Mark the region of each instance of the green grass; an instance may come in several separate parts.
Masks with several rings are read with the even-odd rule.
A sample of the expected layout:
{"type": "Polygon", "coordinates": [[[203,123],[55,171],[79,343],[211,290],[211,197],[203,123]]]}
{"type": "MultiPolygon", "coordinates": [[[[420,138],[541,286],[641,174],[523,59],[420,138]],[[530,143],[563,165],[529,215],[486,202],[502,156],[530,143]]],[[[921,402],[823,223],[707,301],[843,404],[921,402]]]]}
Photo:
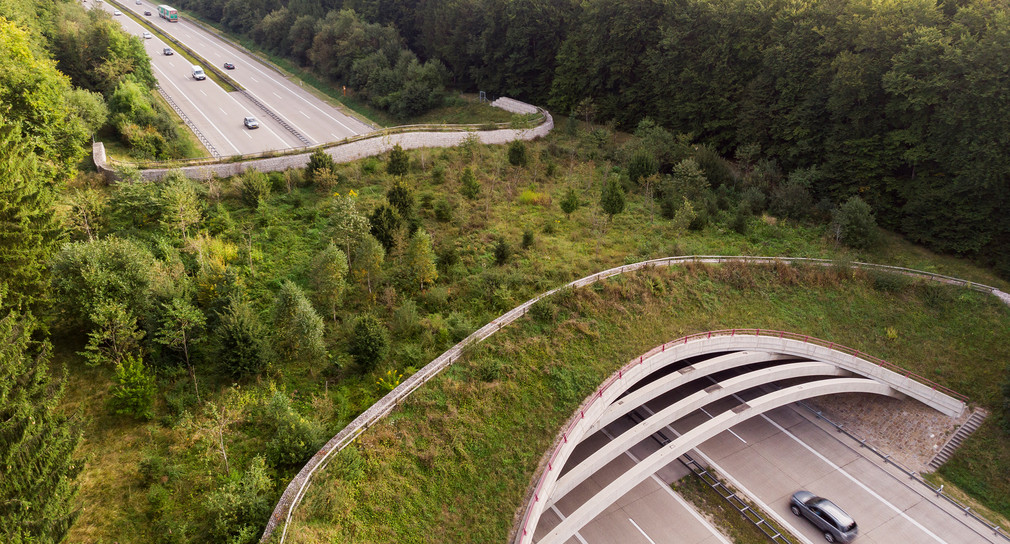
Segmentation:
{"type": "Polygon", "coordinates": [[[1010,347],[1002,340],[1010,330],[1007,308],[993,300],[946,287],[940,303],[915,286],[899,293],[875,291],[872,279],[827,270],[784,267],[754,268],[727,266],[661,269],[607,281],[599,287],[581,289],[561,300],[548,301],[547,320],[523,319],[482,344],[420,390],[382,422],[373,426],[317,477],[288,532],[291,542],[416,542],[421,534],[426,542],[504,542],[542,455],[572,411],[606,376],[637,355],[662,342],[687,334],[711,329],[755,327],[788,330],[825,338],[883,357],[930,378],[947,383],[977,399],[992,399],[1004,369],[981,368],[978,356],[1001,361],[1010,355],[1010,347]],[[901,330],[898,340],[887,340],[885,325],[901,330]]]}
{"type": "MultiPolygon", "coordinates": [[[[741,514],[732,506],[714,489],[692,474],[690,474],[673,483],[672,488],[708,517],[713,524],[721,529],[734,544],[766,544],[770,542],[768,536],[741,514]]],[[[754,505],[747,502],[753,511],[761,513],[768,525],[778,531],[790,537],[790,533],[786,532],[766,514],[754,505]]],[[[797,541],[794,537],[790,541],[797,541]]]]}
{"type": "MultiPolygon", "coordinates": [[[[550,320],[518,322],[423,390],[384,424],[402,425],[366,435],[338,466],[367,487],[312,486],[339,494],[320,497],[299,530],[311,542],[329,542],[335,534],[354,535],[353,541],[404,542],[444,522],[447,542],[474,527],[472,541],[492,541],[506,533],[539,457],[575,404],[617,365],[661,342],[694,331],[731,327],[779,328],[821,336],[905,365],[988,404],[994,402],[1007,354],[995,339],[1006,332],[1003,307],[976,293],[931,289],[869,276],[842,282],[831,269],[756,269],[732,265],[716,269],[681,269],[618,280],[542,306],[550,320]],[[407,440],[414,457],[395,457],[407,440]],[[484,481],[489,466],[503,477],[484,481]],[[886,327],[898,329],[898,339],[887,340],[886,327]]],[[[337,322],[326,321],[326,339],[332,358],[325,365],[286,361],[251,379],[233,381],[204,350],[193,353],[204,399],[217,403],[246,394],[257,402],[279,391],[329,438],[385,392],[375,382],[388,371],[418,369],[468,333],[532,296],[593,272],[651,258],[690,254],[783,255],[915,265],[989,284],[1006,285],[990,273],[955,259],[936,257],[894,236],[872,254],[853,252],[826,242],[823,226],[753,218],[748,235],[733,233],[719,217],[701,231],[677,231],[640,194],[629,193],[627,209],[606,224],[598,208],[600,182],[614,165],[574,139],[558,134],[529,144],[529,167],[508,167],[505,147],[476,146],[471,156],[462,149],[411,150],[411,169],[404,179],[417,196],[419,221],[432,236],[436,250],[454,247],[459,261],[441,269],[435,285],[419,293],[407,276],[402,251],[388,254],[383,277],[371,295],[360,280],[350,283],[337,322]],[[391,356],[372,373],[361,374],[345,351],[355,317],[373,312],[391,327],[391,356]],[[460,196],[459,174],[470,165],[482,185],[477,200],[460,196]],[[583,206],[567,219],[557,204],[570,185],[578,190],[583,206]],[[503,266],[496,265],[493,248],[499,236],[517,250],[503,266]],[[417,304],[417,316],[397,325],[396,313],[408,300],[417,304]],[[444,199],[453,215],[446,223],[435,218],[436,204],[444,199]],[[529,249],[518,249],[527,229],[535,237],[529,249]],[[432,179],[435,164],[447,172],[441,184],[432,179]],[[524,190],[545,198],[523,198],[524,190]]],[[[67,366],[70,382],[67,407],[82,414],[88,459],[82,478],[82,512],[69,537],[70,542],[207,542],[207,497],[229,479],[205,429],[209,420],[207,405],[185,399],[189,379],[161,360],[156,420],[143,422],[109,414],[106,405],[111,371],[84,367],[78,355],[86,335],[53,322],[57,364],[67,366]],[[168,464],[157,479],[141,473],[144,458],[168,464]]],[[[338,166],[346,181],[324,191],[302,186],[287,194],[282,183],[255,209],[241,201],[237,179],[206,182],[200,230],[235,251],[225,262],[257,309],[267,316],[280,281],[291,279],[308,289],[310,261],[333,237],[332,194],[357,190],[359,209],[367,213],[382,201],[391,182],[381,157],[338,166]]],[[[229,428],[227,444],[231,466],[240,474],[271,440],[255,410],[249,409],[229,428]]],[[[180,253],[188,275],[197,276],[199,250],[155,221],[139,230],[124,233],[146,241],[164,236],[180,253]]],[[[276,499],[299,466],[271,467],[271,501],[276,499]]],[[[189,284],[209,316],[215,295],[197,280],[189,284]]],[[[112,220],[101,236],[125,232],[112,220]]]]}

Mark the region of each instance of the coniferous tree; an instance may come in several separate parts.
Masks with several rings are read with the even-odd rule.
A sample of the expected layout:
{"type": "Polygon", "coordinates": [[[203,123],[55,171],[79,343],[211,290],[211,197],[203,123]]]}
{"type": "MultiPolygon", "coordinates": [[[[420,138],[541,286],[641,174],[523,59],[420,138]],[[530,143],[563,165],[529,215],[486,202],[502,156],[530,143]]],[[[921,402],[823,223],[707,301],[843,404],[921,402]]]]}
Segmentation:
{"type": "MultiPolygon", "coordinates": [[[[75,480],[84,463],[73,455],[81,437],[79,425],[71,426],[67,418],[59,413],[58,405],[63,393],[63,384],[49,377],[48,362],[50,349],[48,343],[31,340],[35,322],[29,317],[10,311],[0,321],[0,470],[4,474],[0,479],[0,541],[12,544],[55,544],[63,540],[77,515],[76,498],[78,489],[75,480]]],[[[0,300],[4,288],[0,283],[0,300]]]]}
{"type": "Polygon", "coordinates": [[[407,173],[409,165],[409,156],[405,150],[398,144],[390,151],[388,166],[387,164],[387,172],[392,175],[401,176],[405,175],[407,173]]]}
{"type": "Polygon", "coordinates": [[[269,330],[264,324],[248,302],[244,300],[233,298],[219,317],[220,323],[215,332],[217,358],[235,378],[258,373],[267,367],[273,359],[274,355],[269,339],[269,330]]]}
{"type": "Polygon", "coordinates": [[[323,320],[314,309],[302,290],[291,281],[284,281],[274,304],[274,323],[277,333],[278,347],[282,355],[308,361],[318,362],[326,357],[323,320]]]}

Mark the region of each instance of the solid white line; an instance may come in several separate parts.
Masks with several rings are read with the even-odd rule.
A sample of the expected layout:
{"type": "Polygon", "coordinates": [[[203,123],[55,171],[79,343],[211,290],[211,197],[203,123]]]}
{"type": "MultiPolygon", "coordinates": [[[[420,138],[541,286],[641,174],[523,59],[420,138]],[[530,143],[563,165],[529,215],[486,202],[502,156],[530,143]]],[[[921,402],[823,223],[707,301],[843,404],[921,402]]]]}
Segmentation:
{"type": "MultiPolygon", "coordinates": [[[[727,431],[737,438],[742,442],[746,444],[748,442],[741,437],[733,431],[731,429],[727,429],[727,431]]],[[[713,419],[713,417],[708,411],[703,408],[700,408],[700,411],[704,413],[706,415],[711,419],[713,419]]]]}
{"type": "Polygon", "coordinates": [[[841,467],[830,460],[784,428],[763,414],[761,416],[783,433],[799,444],[854,483],[878,500],[889,507],[893,511],[911,523],[936,541],[941,543],[946,544],[944,540],[913,519],[904,512],[885,499],[846,471],[841,467]]]}
{"type": "MultiPolygon", "coordinates": [[[[788,528],[795,537],[805,544],[814,544],[813,542],[797,531],[797,529],[786,519],[781,516],[759,498],[735,478],[699,449],[692,450],[713,469],[719,472],[721,476],[727,480],[738,492],[744,494],[752,501],[759,506],[763,513],[775,519],[783,528],[788,528]]],[[[669,424],[665,427],[676,436],[679,437],[680,433],[669,424]]],[[[642,404],[641,408],[649,413],[650,416],[655,414],[648,406],[642,404]]]]}
{"type": "Polygon", "coordinates": [[[652,544],[656,544],[654,540],[649,537],[647,533],[643,530],[641,528],[633,519],[629,518],[628,519],[643,536],[652,544]]]}
{"type": "MultiPolygon", "coordinates": [[[[670,485],[663,481],[656,475],[652,473],[651,478],[690,514],[704,527],[708,529],[716,538],[722,544],[730,544],[719,530],[715,528],[712,524],[697,511],[694,506],[689,503],[673,490],[670,485]]],[[[641,461],[627,449],[624,453],[637,464],[641,461]]],[[[601,432],[611,440],[615,439],[605,427],[601,432]]]]}
{"type": "Polygon", "coordinates": [[[180,98],[174,98],[178,101],[185,100],[206,120],[210,127],[217,131],[220,136],[233,148],[236,153],[242,153],[237,147],[197,105],[186,94],[183,90],[156,65],[152,63],[152,67],[165,77],[159,78],[159,82],[166,82],[176,89],[180,98]]]}
{"type": "MultiPolygon", "coordinates": [[[[550,508],[562,521],[566,518],[555,505],[551,504],[550,508]]],[[[579,532],[576,532],[574,536],[581,544],[588,544],[588,542],[583,538],[579,532]]]]}

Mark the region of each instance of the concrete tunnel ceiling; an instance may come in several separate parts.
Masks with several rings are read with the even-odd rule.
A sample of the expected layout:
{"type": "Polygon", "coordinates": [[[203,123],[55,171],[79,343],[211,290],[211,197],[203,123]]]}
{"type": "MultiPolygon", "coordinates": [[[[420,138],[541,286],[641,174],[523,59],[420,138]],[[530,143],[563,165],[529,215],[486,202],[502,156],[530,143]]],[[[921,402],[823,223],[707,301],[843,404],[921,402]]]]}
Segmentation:
{"type": "Polygon", "coordinates": [[[956,417],[966,409],[966,398],[881,360],[836,344],[793,333],[752,330],[696,334],[664,345],[636,359],[611,376],[581,406],[555,441],[555,446],[529,498],[525,514],[513,543],[562,544],[627,492],[678,457],[720,433],[752,417],[803,399],[838,393],[870,393],[917,400],[946,415],[956,417]],[[533,539],[542,513],[622,453],[662,428],[711,403],[734,396],[741,403],[688,430],[590,496],[580,507],[538,540],[533,539]],[[568,463],[579,443],[648,402],[675,391],[682,393],[671,405],[637,422],[634,426],[578,463],[568,463]],[[754,397],[745,401],[735,395],[745,391],[754,397]]]}

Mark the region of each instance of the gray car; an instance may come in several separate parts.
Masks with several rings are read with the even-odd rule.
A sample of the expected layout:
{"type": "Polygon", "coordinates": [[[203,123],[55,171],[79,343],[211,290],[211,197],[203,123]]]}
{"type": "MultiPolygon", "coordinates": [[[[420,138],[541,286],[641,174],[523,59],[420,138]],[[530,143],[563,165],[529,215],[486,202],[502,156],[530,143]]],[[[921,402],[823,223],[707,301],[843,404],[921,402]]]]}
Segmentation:
{"type": "Polygon", "coordinates": [[[807,491],[798,491],[792,495],[790,508],[794,515],[806,517],[823,533],[826,541],[832,543],[837,542],[848,543],[853,541],[859,532],[856,522],[845,512],[829,500],[815,495],[807,491]]]}

